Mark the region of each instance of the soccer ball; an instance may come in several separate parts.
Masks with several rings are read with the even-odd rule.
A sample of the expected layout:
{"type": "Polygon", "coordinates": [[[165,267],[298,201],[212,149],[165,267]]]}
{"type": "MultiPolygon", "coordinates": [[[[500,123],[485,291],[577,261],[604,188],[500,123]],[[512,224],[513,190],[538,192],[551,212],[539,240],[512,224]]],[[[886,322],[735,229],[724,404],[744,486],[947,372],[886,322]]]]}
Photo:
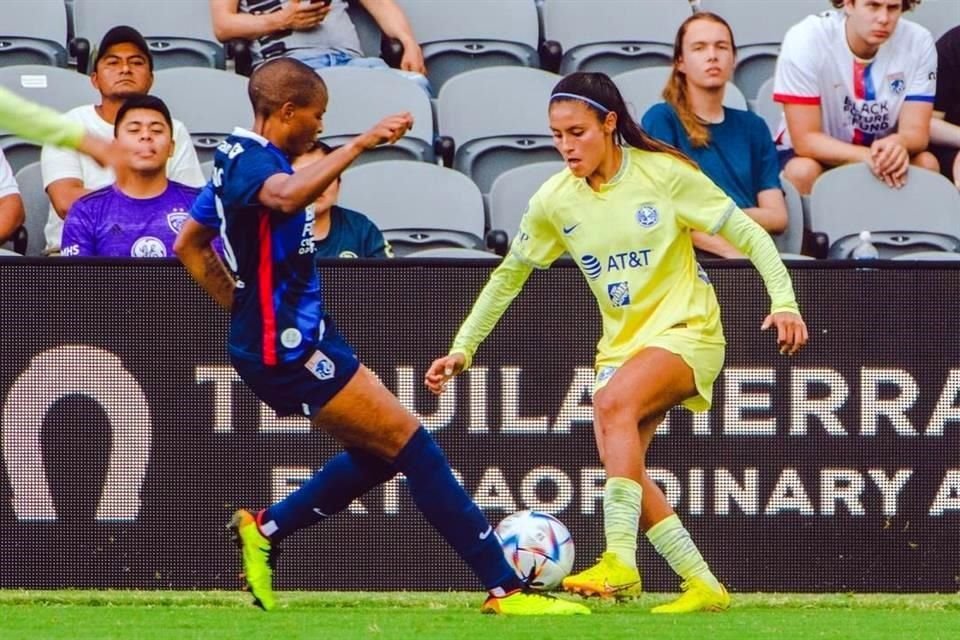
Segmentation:
{"type": "Polygon", "coordinates": [[[571,535],[565,525],[551,515],[531,510],[525,510],[514,513],[502,520],[497,527],[496,533],[500,540],[506,559],[528,588],[547,591],[559,586],[563,578],[569,574],[573,566],[575,551],[571,535]]]}

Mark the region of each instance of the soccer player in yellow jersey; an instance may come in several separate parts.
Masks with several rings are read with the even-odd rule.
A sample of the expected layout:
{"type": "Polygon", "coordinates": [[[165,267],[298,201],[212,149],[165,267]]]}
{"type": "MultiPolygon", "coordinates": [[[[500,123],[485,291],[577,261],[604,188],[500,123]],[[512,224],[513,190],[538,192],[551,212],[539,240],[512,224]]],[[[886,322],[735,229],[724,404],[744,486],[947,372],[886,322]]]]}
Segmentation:
{"type": "Polygon", "coordinates": [[[656,429],[669,409],[680,404],[695,412],[710,408],[713,384],[723,365],[725,344],[718,303],[708,277],[695,260],[691,231],[719,234],[750,259],[761,274],[773,303],[761,329],[776,328],[781,353],[795,354],[809,338],[799,312],[789,276],[769,236],[681,153],[647,136],[628,113],[622,97],[612,80],[602,73],[574,73],[557,84],[550,98],[549,117],[554,141],[567,166],[533,195],[509,254],[496,269],[458,333],[449,354],[432,362],[424,382],[433,393],[442,393],[449,379],[470,365],[473,355],[535,268],[546,268],[566,251],[577,262],[599,304],[604,330],[598,348],[593,406],[596,442],[607,476],[604,492],[604,525],[607,550],[596,565],[563,581],[564,589],[585,595],[628,597],[640,594],[641,577],[636,564],[637,532],[641,526],[652,544],[682,579],[683,593],[676,601],[653,608],[655,614],[727,609],[731,598],[709,568],[659,487],[646,475],[645,456],[656,429]]]}

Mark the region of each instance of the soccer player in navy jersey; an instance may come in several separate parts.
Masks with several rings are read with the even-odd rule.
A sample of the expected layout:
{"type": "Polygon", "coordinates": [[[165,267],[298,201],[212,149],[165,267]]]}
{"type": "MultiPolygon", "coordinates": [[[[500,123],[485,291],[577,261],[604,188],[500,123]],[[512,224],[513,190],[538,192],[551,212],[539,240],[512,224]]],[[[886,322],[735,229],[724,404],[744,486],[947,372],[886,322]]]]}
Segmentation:
{"type": "Polygon", "coordinates": [[[311,146],[321,129],[328,98],[325,85],[312,69],[297,60],[282,58],[265,63],[252,74],[248,89],[255,116],[252,131],[238,128],[216,151],[212,178],[216,218],[196,206],[173,247],[188,271],[221,306],[231,311],[229,351],[232,364],[247,385],[280,415],[301,414],[342,443],[345,450],[326,462],[321,471],[285,499],[255,514],[239,509],[230,522],[240,547],[245,577],[257,604],[267,611],[277,606],[272,587],[273,553],[280,539],[343,510],[350,502],[399,473],[404,473],[414,503],[480,579],[490,594],[481,608],[484,612],[523,615],[590,613],[583,605],[527,592],[505,559],[498,540],[485,516],[455,479],[444,456],[427,431],[356,357],[324,311],[314,259],[313,219],[307,208],[362,151],[399,139],[413,124],[409,113],[391,115],[324,158],[293,173],[290,161],[311,146]],[[222,238],[225,267],[210,245],[217,234],[222,238]]]}

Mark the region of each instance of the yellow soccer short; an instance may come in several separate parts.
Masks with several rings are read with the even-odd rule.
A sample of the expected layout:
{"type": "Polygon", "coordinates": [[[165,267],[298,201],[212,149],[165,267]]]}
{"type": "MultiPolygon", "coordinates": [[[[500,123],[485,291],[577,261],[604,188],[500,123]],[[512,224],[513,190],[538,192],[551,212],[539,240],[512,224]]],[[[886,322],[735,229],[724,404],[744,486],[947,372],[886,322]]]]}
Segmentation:
{"type": "MultiPolygon", "coordinates": [[[[725,343],[714,339],[705,339],[702,333],[685,329],[668,331],[652,339],[644,348],[655,347],[660,348],[680,356],[688,366],[692,369],[698,394],[683,401],[682,405],[693,412],[703,412],[709,410],[712,404],[713,385],[723,367],[725,355],[725,343]]],[[[628,357],[620,363],[607,363],[597,365],[593,393],[602,389],[628,357]]]]}

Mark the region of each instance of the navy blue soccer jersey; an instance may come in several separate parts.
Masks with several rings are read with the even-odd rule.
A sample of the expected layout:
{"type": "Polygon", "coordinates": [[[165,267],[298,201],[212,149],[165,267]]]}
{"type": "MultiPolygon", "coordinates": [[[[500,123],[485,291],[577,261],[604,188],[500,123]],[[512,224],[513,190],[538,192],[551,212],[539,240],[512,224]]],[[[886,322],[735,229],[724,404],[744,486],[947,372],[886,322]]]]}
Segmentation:
{"type": "Polygon", "coordinates": [[[286,156],[268,140],[248,130],[237,128],[218,148],[215,154],[212,179],[193,206],[192,217],[205,226],[218,228],[223,242],[223,258],[236,277],[228,350],[235,356],[271,365],[301,359],[320,342],[323,330],[323,311],[320,280],[314,263],[313,214],[304,210],[291,215],[267,208],[256,198],[264,183],[271,176],[280,173],[292,174],[293,170],[286,156]]]}

